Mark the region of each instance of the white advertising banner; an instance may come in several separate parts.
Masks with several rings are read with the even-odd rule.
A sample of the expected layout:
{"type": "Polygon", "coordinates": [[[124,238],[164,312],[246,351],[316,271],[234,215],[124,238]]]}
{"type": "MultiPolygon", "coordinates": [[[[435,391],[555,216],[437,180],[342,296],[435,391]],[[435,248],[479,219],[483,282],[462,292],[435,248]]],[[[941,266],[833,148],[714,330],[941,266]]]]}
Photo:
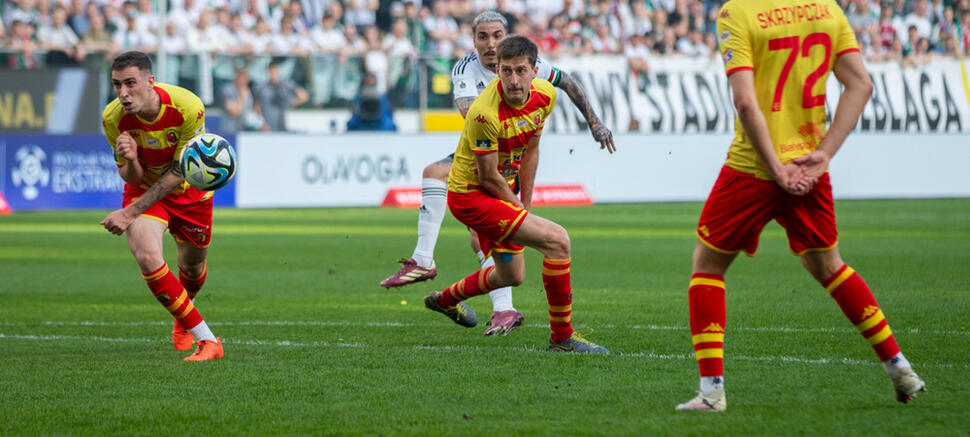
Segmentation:
{"type": "MultiPolygon", "coordinates": [[[[423,168],[453,152],[458,138],[457,134],[411,135],[390,134],[323,136],[240,134],[237,139],[239,162],[237,177],[236,205],[240,207],[290,207],[379,206],[391,188],[420,186],[423,168]]],[[[611,155],[601,150],[586,134],[566,135],[545,134],[541,142],[536,185],[582,185],[596,202],[696,201],[705,199],[725,158],[732,135],[616,135],[617,152],[611,155]]],[[[842,198],[970,197],[970,181],[965,178],[964,162],[970,162],[970,146],[965,135],[937,134],[909,135],[853,134],[831,164],[835,196],[842,198]]]]}
{"type": "MultiPolygon", "coordinates": [[[[659,133],[729,133],[733,131],[734,110],[730,91],[720,58],[661,57],[649,59],[650,73],[638,75],[632,73],[624,57],[597,56],[562,58],[551,62],[581,83],[593,109],[614,133],[636,132],[659,133]]],[[[967,60],[937,59],[926,65],[903,68],[899,62],[868,64],[868,68],[874,85],[874,92],[857,126],[857,131],[871,133],[951,133],[970,132],[970,84],[965,69],[967,60]]],[[[585,121],[565,93],[560,91],[556,109],[545,132],[570,133],[585,132],[585,121]]],[[[831,74],[827,83],[826,109],[830,119],[837,105],[841,85],[831,74]]]]}

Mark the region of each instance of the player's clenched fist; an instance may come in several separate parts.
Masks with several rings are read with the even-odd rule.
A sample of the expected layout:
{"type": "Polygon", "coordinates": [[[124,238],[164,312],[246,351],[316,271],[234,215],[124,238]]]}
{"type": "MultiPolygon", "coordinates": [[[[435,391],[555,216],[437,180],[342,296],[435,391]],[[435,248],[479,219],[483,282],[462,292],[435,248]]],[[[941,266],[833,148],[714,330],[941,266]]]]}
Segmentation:
{"type": "Polygon", "coordinates": [[[126,131],[121,133],[116,140],[116,151],[117,155],[129,161],[133,161],[137,160],[137,146],[133,137],[126,131]]]}

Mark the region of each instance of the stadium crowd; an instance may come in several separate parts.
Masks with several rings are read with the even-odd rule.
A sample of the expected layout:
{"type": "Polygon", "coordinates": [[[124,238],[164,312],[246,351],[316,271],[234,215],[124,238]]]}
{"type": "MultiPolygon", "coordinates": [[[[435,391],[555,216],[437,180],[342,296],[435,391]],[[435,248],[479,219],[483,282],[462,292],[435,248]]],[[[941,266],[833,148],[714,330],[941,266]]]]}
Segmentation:
{"type": "MultiPolygon", "coordinates": [[[[426,55],[442,58],[459,58],[473,49],[471,19],[481,10],[496,9],[509,19],[511,33],[527,35],[539,45],[541,54],[551,59],[564,54],[625,54],[636,68],[657,55],[716,56],[715,22],[720,0],[548,0],[527,2],[523,0],[400,0],[169,0],[165,22],[161,22],[152,0],[0,0],[1,50],[9,54],[6,67],[33,68],[43,63],[68,64],[81,62],[91,54],[109,58],[123,50],[154,51],[159,44],[158,26],[164,26],[164,51],[173,54],[202,52],[294,56],[336,54],[342,57],[362,56],[372,63],[381,63],[380,57],[426,55]]],[[[881,4],[870,0],[839,0],[869,59],[921,63],[935,56],[965,56],[970,46],[970,0],[884,0],[881,4]]]]}

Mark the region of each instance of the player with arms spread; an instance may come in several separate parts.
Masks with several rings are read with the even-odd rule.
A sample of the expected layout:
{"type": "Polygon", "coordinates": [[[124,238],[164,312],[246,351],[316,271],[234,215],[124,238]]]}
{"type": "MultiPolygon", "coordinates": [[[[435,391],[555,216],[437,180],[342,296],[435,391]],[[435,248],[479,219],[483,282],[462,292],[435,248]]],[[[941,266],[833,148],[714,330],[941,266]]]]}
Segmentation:
{"type": "Polygon", "coordinates": [[[926,387],[899,349],[882,312],[865,281],[840,258],[828,164],[856,124],[873,88],[853,33],[839,5],[831,0],[792,1],[782,0],[731,0],[722,6],[717,23],[721,49],[737,112],[736,133],[725,164],[700,215],[689,290],[690,329],[700,372],[700,392],[696,398],[677,406],[678,410],[724,411],[726,407],[723,373],[723,345],[726,316],[724,274],[740,250],[753,257],[763,225],[773,219],[786,229],[790,250],[800,258],[804,267],[826,290],[875,351],[890,377],[898,400],[905,403],[926,387]],[[844,86],[830,126],[826,127],[825,85],[831,71],[844,86]]]}
{"type": "MultiPolygon", "coordinates": [[[[403,265],[399,271],[381,282],[383,287],[399,287],[434,278],[438,273],[432,257],[446,208],[446,199],[448,176],[453,160],[453,154],[439,161],[429,165],[423,170],[422,193],[422,203],[419,213],[417,242],[411,258],[399,260],[403,265]]],[[[462,116],[466,116],[472,104],[490,81],[496,77],[497,62],[496,47],[507,35],[507,21],[500,13],[487,11],[478,15],[473,22],[474,42],[476,50],[455,64],[452,74],[455,102],[462,116]]],[[[587,121],[594,139],[611,153],[615,150],[611,132],[604,126],[592,109],[582,89],[575,79],[537,57],[538,77],[544,79],[565,92],[587,121]]],[[[503,287],[490,293],[493,305],[493,313],[485,335],[506,334],[521,324],[523,315],[512,306],[511,287],[503,287]]],[[[472,248],[477,253],[482,267],[494,266],[494,261],[484,255],[473,232],[471,239],[472,248]]]]}
{"type": "Polygon", "coordinates": [[[497,46],[499,77],[491,81],[469,110],[448,179],[448,208],[457,219],[475,231],[486,257],[498,253],[499,259],[438,293],[432,292],[425,299],[426,307],[444,314],[460,325],[473,328],[477,322],[476,315],[460,301],[506,286],[515,286],[523,283],[525,272],[523,246],[533,247],[544,255],[543,280],[546,291],[552,332],[548,350],[583,353],[609,353],[606,349],[581,338],[571,327],[570,241],[566,230],[556,223],[529,213],[535,171],[538,161],[538,146],[544,123],[555,105],[556,91],[548,81],[536,78],[537,46],[525,36],[509,36],[497,46]],[[518,175],[521,188],[521,200],[511,191],[518,175]]]}
{"type": "Polygon", "coordinates": [[[179,87],[155,82],[150,58],[144,53],[132,51],[119,55],[113,62],[111,72],[112,86],[117,97],[103,111],[103,124],[107,140],[113,148],[121,177],[125,180],[123,207],[110,213],[101,223],[107,230],[116,235],[126,234],[128,245],[153,295],[175,318],[172,335],[175,349],[189,350],[195,340],[196,350],[186,361],[201,361],[224,357],[221,341],[214,336],[194,306],[193,299],[205,282],[207,248],[211,240],[212,207],[212,192],[198,190],[185,182],[177,164],[178,155],[188,140],[204,132],[204,107],[200,99],[189,91],[179,87]],[[167,227],[177,242],[179,277],[174,276],[164,259],[162,238],[167,227]]]}

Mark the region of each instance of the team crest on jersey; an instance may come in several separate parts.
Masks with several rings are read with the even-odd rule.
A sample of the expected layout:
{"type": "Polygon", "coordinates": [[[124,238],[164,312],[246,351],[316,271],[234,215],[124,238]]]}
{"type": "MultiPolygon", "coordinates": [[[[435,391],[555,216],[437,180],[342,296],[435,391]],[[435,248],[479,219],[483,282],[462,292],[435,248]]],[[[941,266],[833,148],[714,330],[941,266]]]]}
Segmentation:
{"type": "Polygon", "coordinates": [[[165,139],[168,144],[173,147],[177,145],[179,141],[179,134],[177,130],[173,128],[165,129],[165,139]]]}
{"type": "Polygon", "coordinates": [[[459,83],[459,88],[461,89],[465,89],[467,86],[467,84],[463,81],[459,83]]]}
{"type": "Polygon", "coordinates": [[[491,146],[491,141],[486,139],[480,139],[476,140],[476,147],[483,148],[490,148],[491,146]]]}
{"type": "Polygon", "coordinates": [[[537,112],[533,114],[533,122],[537,127],[541,125],[543,120],[542,120],[540,112],[537,112]]]}

